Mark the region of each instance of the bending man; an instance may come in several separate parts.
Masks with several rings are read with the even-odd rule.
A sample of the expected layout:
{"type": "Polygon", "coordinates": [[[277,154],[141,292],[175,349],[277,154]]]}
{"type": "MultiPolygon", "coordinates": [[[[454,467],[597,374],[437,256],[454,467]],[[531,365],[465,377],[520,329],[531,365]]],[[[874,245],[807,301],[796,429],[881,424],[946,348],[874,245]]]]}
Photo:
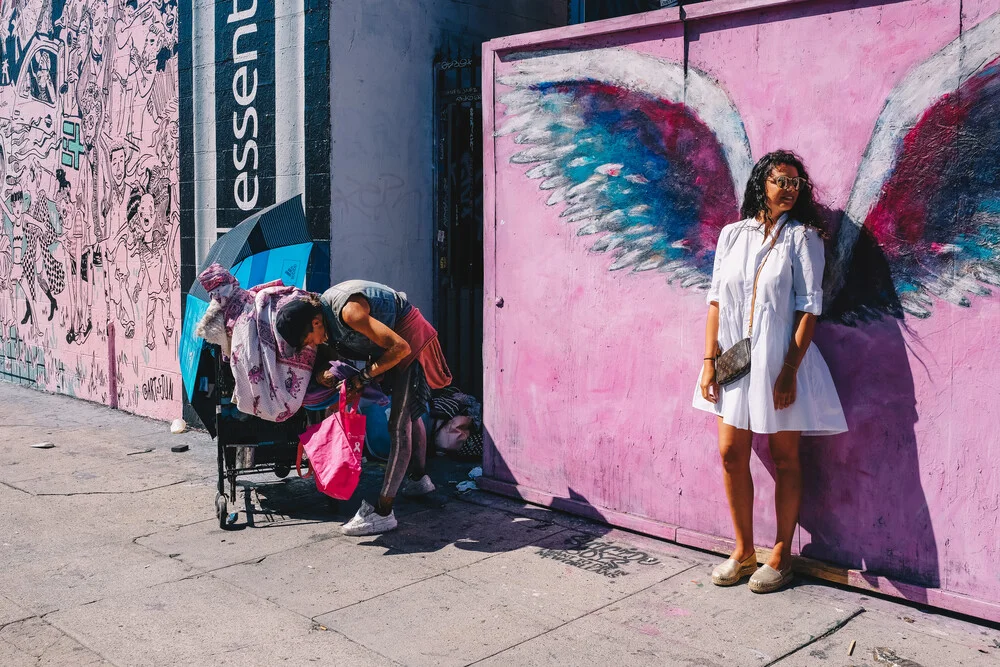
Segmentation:
{"type": "MultiPolygon", "coordinates": [[[[279,310],[276,324],[279,334],[291,345],[329,345],[341,358],[368,361],[363,371],[348,381],[348,399],[353,400],[375,377],[392,397],[389,425],[391,449],[380,495],[374,507],[365,500],[355,516],[341,528],[344,534],[357,536],[381,534],[398,526],[393,513],[394,497],[410,471],[401,493],[410,496],[424,495],[436,489],[426,473],[426,432],[421,418],[426,411],[431,389],[450,385],[451,376],[441,350],[436,331],[402,293],[375,282],[352,280],[335,285],[317,298],[292,301],[279,310]]],[[[314,379],[325,386],[333,386],[334,379],[328,368],[316,367],[314,379]]],[[[317,358],[331,358],[320,353],[317,358]]]]}

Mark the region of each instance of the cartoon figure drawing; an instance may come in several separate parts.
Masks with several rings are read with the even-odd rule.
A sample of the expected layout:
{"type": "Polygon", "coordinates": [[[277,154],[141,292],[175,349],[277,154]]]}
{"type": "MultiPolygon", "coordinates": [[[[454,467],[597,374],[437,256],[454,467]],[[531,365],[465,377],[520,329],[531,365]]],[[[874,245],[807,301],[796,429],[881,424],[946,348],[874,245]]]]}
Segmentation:
{"type": "Polygon", "coordinates": [[[0,216],[0,333],[6,335],[10,327],[16,323],[16,303],[14,293],[14,284],[12,280],[13,270],[13,248],[11,236],[13,229],[11,223],[13,215],[9,210],[7,202],[0,202],[0,208],[3,212],[0,216]]]}
{"type": "Polygon", "coordinates": [[[11,286],[11,294],[15,299],[19,292],[24,302],[25,313],[19,324],[28,326],[27,337],[36,338],[41,336],[41,330],[38,325],[37,316],[33,308],[35,293],[35,253],[25,254],[29,246],[25,229],[25,218],[31,199],[20,190],[12,193],[6,206],[13,214],[9,221],[11,225],[12,257],[11,270],[8,280],[11,286]]]}
{"type": "Polygon", "coordinates": [[[139,185],[133,186],[129,200],[127,246],[130,255],[138,260],[138,278],[132,289],[131,297],[133,302],[138,303],[141,290],[147,290],[146,333],[144,341],[147,348],[155,349],[154,317],[159,310],[163,327],[164,344],[172,336],[176,320],[169,311],[171,289],[173,274],[165,252],[168,242],[168,231],[164,222],[157,214],[158,206],[154,195],[148,188],[153,175],[147,171],[146,186],[139,185]]]}
{"type": "Polygon", "coordinates": [[[48,199],[42,186],[42,175],[39,167],[33,165],[28,171],[27,185],[35,190],[35,196],[23,191],[19,192],[15,209],[16,231],[20,232],[22,247],[20,263],[21,276],[19,282],[22,289],[26,288],[31,300],[26,315],[37,326],[40,313],[36,300],[39,291],[48,298],[48,321],[52,320],[58,307],[55,296],[61,293],[65,286],[65,273],[63,267],[54,254],[61,231],[61,225],[54,201],[48,199]]]}
{"type": "MultiPolygon", "coordinates": [[[[136,74],[141,71],[145,74],[148,66],[143,63],[146,46],[145,41],[152,26],[147,27],[145,22],[150,16],[150,5],[146,4],[140,9],[135,0],[125,0],[119,18],[114,22],[115,52],[111,62],[111,74],[113,90],[111,96],[113,103],[111,117],[114,135],[125,137],[132,134],[132,120],[137,91],[142,96],[147,94],[152,83],[152,75],[136,81],[136,74]]],[[[155,55],[152,69],[155,71],[155,55]]]]}
{"type": "Polygon", "coordinates": [[[56,96],[52,75],[53,67],[53,56],[45,51],[38,51],[35,56],[31,65],[29,90],[32,97],[46,104],[55,105],[56,96]]]}
{"type": "Polygon", "coordinates": [[[68,282],[70,305],[69,321],[66,336],[67,343],[84,344],[92,329],[90,294],[85,285],[90,281],[89,266],[91,239],[90,228],[86,223],[84,212],[78,206],[72,195],[68,181],[65,187],[61,187],[55,199],[64,233],[64,245],[67,256],[69,273],[68,282]]]}
{"type": "Polygon", "coordinates": [[[126,338],[133,338],[135,330],[135,305],[128,284],[133,274],[139,271],[130,266],[129,257],[133,255],[128,251],[135,243],[127,218],[129,201],[126,195],[127,187],[125,181],[127,156],[125,143],[119,140],[112,145],[109,156],[110,175],[101,209],[105,229],[116,230],[104,254],[109,303],[112,313],[121,324],[126,338]]]}
{"type": "Polygon", "coordinates": [[[139,50],[134,44],[131,48],[130,63],[131,68],[129,73],[127,92],[130,96],[132,101],[132,106],[124,107],[131,112],[128,119],[128,126],[125,130],[125,135],[143,137],[143,121],[149,114],[149,101],[141,103],[135,100],[147,100],[155,81],[157,65],[157,58],[162,38],[162,30],[159,24],[154,23],[149,26],[139,50]]]}
{"type": "Polygon", "coordinates": [[[67,40],[64,58],[66,62],[66,79],[59,91],[64,96],[63,113],[69,115],[76,115],[80,114],[81,100],[80,94],[93,82],[97,81],[99,62],[93,59],[93,18],[85,7],[77,21],[73,24],[66,27],[67,40]]]}

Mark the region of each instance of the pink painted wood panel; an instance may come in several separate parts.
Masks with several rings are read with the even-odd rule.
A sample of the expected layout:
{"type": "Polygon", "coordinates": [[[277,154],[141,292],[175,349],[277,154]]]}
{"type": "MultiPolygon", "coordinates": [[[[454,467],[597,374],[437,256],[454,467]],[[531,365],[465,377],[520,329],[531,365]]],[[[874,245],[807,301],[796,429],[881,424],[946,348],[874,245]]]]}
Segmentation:
{"type": "MultiPolygon", "coordinates": [[[[828,287],[828,319],[819,325],[815,340],[831,368],[851,430],[845,435],[803,441],[805,487],[798,552],[852,570],[857,586],[870,579],[900,596],[1000,620],[1000,581],[993,566],[1000,554],[1000,476],[994,463],[1000,455],[991,343],[1000,325],[1000,298],[988,282],[1000,246],[1000,177],[985,156],[996,153],[1000,98],[1000,0],[924,0],[860,6],[844,2],[712,2],[689,9],[686,25],[668,12],[494,41],[484,51],[486,123],[486,173],[487,279],[485,361],[486,483],[661,536],[699,535],[723,545],[732,535],[712,418],[690,407],[703,347],[705,263],[719,214],[740,201],[749,165],[770,150],[787,147],[801,154],[834,225],[828,245],[828,287]],[[880,296],[897,299],[896,306],[872,305],[880,296]]],[[[772,465],[762,440],[753,461],[757,543],[767,547],[774,534],[772,465]]]]}

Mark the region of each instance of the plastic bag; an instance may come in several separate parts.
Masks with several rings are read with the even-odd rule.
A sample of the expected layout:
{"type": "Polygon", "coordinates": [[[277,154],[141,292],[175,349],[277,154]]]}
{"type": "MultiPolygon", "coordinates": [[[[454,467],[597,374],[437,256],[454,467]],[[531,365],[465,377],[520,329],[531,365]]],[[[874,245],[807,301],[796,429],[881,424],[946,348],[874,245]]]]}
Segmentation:
{"type": "Polygon", "coordinates": [[[359,412],[357,400],[349,405],[346,399],[346,386],[342,384],[338,410],[319,424],[311,426],[300,436],[297,465],[300,476],[314,475],[318,491],[337,499],[346,500],[352,496],[359,483],[366,428],[366,417],[359,412]],[[304,452],[307,456],[310,472],[303,474],[301,466],[304,452]]]}

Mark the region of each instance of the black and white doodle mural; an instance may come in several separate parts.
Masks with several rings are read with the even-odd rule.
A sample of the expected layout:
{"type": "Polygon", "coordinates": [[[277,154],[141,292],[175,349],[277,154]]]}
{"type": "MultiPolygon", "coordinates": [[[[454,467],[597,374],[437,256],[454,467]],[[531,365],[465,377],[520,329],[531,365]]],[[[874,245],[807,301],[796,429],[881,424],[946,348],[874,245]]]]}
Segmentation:
{"type": "Polygon", "coordinates": [[[172,418],[179,412],[180,394],[161,389],[178,384],[177,339],[180,314],[177,58],[178,16],[176,0],[3,0],[0,10],[0,360],[0,378],[77,396],[150,416],[172,418]]]}

